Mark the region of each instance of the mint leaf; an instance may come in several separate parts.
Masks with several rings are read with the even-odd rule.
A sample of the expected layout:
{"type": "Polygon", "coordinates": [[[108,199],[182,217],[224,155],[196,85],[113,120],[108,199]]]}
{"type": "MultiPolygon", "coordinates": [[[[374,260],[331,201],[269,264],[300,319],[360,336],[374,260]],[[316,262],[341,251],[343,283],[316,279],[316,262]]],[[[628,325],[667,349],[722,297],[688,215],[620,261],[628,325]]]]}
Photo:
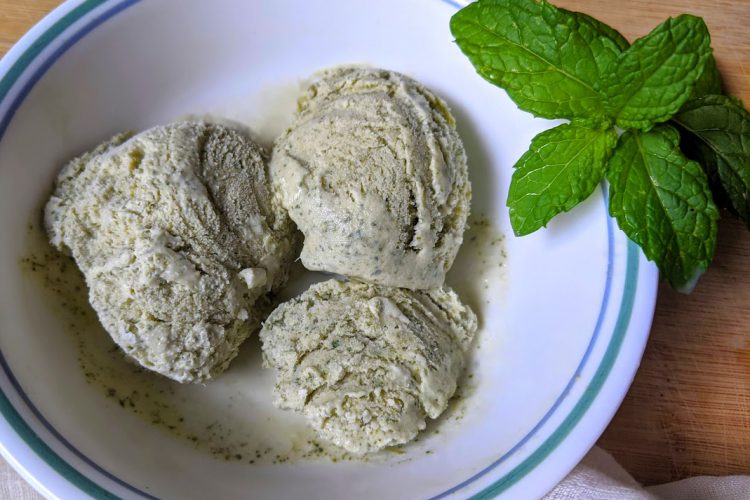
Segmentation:
{"type": "Polygon", "coordinates": [[[624,129],[631,128],[648,129],[655,123],[666,121],[674,115],[689,97],[696,81],[703,71],[706,61],[711,54],[710,37],[706,26],[702,19],[688,15],[682,15],[674,19],[669,18],[646,36],[635,41],[611,66],[611,70],[598,87],[609,96],[609,113],[616,118],[617,125],[624,129]]]}
{"type": "Polygon", "coordinates": [[[575,20],[577,24],[579,32],[588,43],[595,57],[595,61],[598,69],[598,81],[609,71],[609,67],[619,56],[624,51],[630,46],[627,40],[617,31],[605,24],[586,14],[559,9],[563,13],[569,16],[575,20]]]}
{"type": "Polygon", "coordinates": [[[705,173],[699,165],[683,156],[679,148],[679,132],[669,125],[658,125],[649,132],[627,131],[622,135],[609,162],[607,177],[610,183],[610,214],[616,218],[621,229],[642,248],[646,256],[657,263],[662,274],[674,288],[690,288],[700,274],[708,267],[714,252],[716,241],[718,211],[713,202],[705,173]]]}
{"type": "Polygon", "coordinates": [[[685,133],[682,145],[688,156],[700,162],[706,169],[709,176],[716,175],[733,208],[741,219],[750,227],[750,114],[733,99],[720,95],[709,95],[687,103],[673,119],[685,133]]]}
{"type": "Polygon", "coordinates": [[[618,54],[628,49],[630,45],[626,38],[616,30],[608,25],[584,13],[571,11],[559,7],[559,10],[573,16],[582,24],[587,24],[598,33],[599,36],[608,40],[615,44],[618,54]]]}
{"type": "Polygon", "coordinates": [[[713,55],[710,55],[706,61],[703,72],[696,82],[690,97],[691,100],[707,95],[722,94],[722,84],[720,75],[713,55]]]}
{"type": "Polygon", "coordinates": [[[532,141],[530,148],[517,162],[511,181],[507,204],[509,208],[511,224],[516,235],[520,236],[531,233],[544,226],[558,213],[569,210],[588,197],[604,177],[605,165],[617,141],[617,133],[613,130],[596,130],[571,124],[564,124],[539,134],[532,141]]]}
{"type": "Polygon", "coordinates": [[[605,116],[603,93],[594,86],[600,78],[600,64],[613,58],[611,44],[598,41],[598,33],[586,22],[567,12],[559,10],[544,0],[480,0],[462,9],[451,18],[450,27],[459,47],[469,58],[479,74],[490,82],[503,88],[520,108],[544,118],[577,118],[599,121],[605,116]]]}

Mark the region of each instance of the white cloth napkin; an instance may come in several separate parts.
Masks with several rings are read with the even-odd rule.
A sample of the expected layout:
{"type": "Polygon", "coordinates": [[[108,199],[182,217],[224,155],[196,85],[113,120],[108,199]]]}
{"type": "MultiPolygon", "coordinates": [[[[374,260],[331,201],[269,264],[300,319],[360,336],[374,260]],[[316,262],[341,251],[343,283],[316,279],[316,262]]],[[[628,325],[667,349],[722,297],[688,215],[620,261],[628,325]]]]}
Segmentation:
{"type": "MultiPolygon", "coordinates": [[[[546,496],[545,500],[731,500],[750,499],[750,476],[734,476],[716,477],[700,476],[662,485],[643,488],[606,452],[595,446],[580,464],[552,491],[546,496]]],[[[0,458],[0,499],[17,500],[42,500],[41,496],[18,475],[5,461],[0,458]]]]}
{"type": "Polygon", "coordinates": [[[750,476],[744,475],[716,477],[710,476],[698,476],[670,483],[645,488],[639,485],[614,459],[611,455],[595,446],[565,479],[546,496],[544,500],[609,500],[613,499],[624,500],[745,500],[750,499],[750,476]]]}
{"type": "Polygon", "coordinates": [[[15,471],[1,456],[0,459],[0,499],[5,500],[43,500],[43,497],[40,495],[19,475],[15,471]]]}

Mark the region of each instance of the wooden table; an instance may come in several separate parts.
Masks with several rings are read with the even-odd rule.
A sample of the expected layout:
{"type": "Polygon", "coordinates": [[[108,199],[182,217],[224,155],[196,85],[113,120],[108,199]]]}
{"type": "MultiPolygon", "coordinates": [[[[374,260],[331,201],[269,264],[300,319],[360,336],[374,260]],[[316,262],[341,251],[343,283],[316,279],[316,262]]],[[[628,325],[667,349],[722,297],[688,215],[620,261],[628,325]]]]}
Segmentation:
{"type": "MultiPolygon", "coordinates": [[[[690,296],[675,293],[666,285],[661,285],[650,339],[640,369],[622,406],[599,442],[639,481],[650,485],[695,475],[750,474],[750,233],[746,227],[722,213],[715,261],[690,296]]],[[[708,0],[557,0],[557,4],[592,15],[616,28],[631,41],[645,34],[667,17],[685,13],[700,15],[705,19],[712,36],[712,45],[727,91],[750,105],[750,0],[708,0]]]]}
{"type": "MultiPolygon", "coordinates": [[[[665,286],[661,286],[651,337],[640,369],[626,400],[598,443],[613,454],[636,479],[646,484],[659,483],[699,474],[719,475],[750,472],[750,232],[741,224],[728,217],[720,221],[718,248],[714,263],[690,297],[676,293],[665,286]]],[[[728,91],[750,105],[750,0],[660,0],[556,0],[558,5],[588,13],[615,27],[631,40],[643,35],[667,17],[685,12],[702,16],[710,28],[716,57],[728,91]]],[[[0,54],[4,52],[34,23],[59,3],[55,0],[0,0],[0,54]]]]}

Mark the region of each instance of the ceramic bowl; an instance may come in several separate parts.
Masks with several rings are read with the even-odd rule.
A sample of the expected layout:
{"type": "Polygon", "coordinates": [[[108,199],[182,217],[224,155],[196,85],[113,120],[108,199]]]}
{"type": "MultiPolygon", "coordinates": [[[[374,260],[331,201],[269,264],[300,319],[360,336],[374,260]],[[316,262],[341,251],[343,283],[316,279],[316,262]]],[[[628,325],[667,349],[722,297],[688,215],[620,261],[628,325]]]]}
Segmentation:
{"type": "Polygon", "coordinates": [[[531,498],[543,495],[568,473],[599,437],[624,397],[640,361],[650,326],[656,296],[657,272],[607,215],[605,189],[597,190],[586,203],[531,236],[515,238],[510,230],[505,200],[512,168],[535,134],[555,124],[519,111],[503,92],[480,78],[454,43],[447,24],[460,5],[444,0],[316,1],[183,1],[69,0],[33,28],[0,62],[0,444],[4,456],[44,495],[63,498],[409,498],[478,497],[531,498]],[[138,370],[123,360],[85,305],[86,289],[62,288],[39,225],[40,212],[58,170],[68,160],[122,130],[140,130],[189,115],[217,115],[249,125],[263,142],[270,142],[291,117],[301,85],[315,71],[335,64],[368,64],[407,73],[440,94],[452,108],[467,149],[474,192],[471,229],[448,281],[478,313],[481,326],[462,387],[462,397],[414,443],[363,460],[322,452],[299,418],[271,406],[272,375],[261,369],[258,341],[250,340],[228,372],[206,386],[179,386],[138,370]]]}

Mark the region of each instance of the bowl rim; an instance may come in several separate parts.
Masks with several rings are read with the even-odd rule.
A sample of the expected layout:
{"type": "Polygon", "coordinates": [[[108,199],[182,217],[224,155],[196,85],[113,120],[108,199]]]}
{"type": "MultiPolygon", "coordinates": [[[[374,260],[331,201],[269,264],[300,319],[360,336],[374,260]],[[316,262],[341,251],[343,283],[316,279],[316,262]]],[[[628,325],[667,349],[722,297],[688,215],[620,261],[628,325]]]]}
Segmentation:
{"type": "MultiPolygon", "coordinates": [[[[576,377],[586,364],[596,341],[611,297],[618,295],[619,291],[612,292],[613,264],[616,252],[624,255],[626,261],[624,283],[614,330],[599,365],[586,390],[559,426],[523,461],[501,477],[493,480],[474,496],[481,498],[495,497],[515,485],[546,460],[586,416],[589,430],[585,444],[577,446],[575,461],[567,460],[565,466],[537,487],[542,495],[566,475],[592,446],[604,430],[622,401],[631,383],[646,344],[655,306],[658,274],[654,266],[648,263],[638,247],[618,233],[612,218],[607,216],[608,259],[606,283],[598,318],[588,346],[573,376],[548,412],[515,446],[485,468],[459,484],[434,497],[441,498],[454,494],[486,475],[530,440],[568,396],[576,377]],[[588,412],[610,376],[628,332],[632,336],[626,364],[618,368],[620,379],[617,386],[611,390],[608,404],[600,412],[588,412]],[[631,332],[635,308],[640,331],[631,332]]],[[[15,113],[33,87],[59,57],[77,42],[110,18],[136,4],[141,0],[67,0],[42,19],[21,38],[0,61],[0,143],[15,113]]],[[[10,398],[0,386],[0,416],[30,450],[77,490],[96,498],[112,498],[116,496],[87,476],[53,450],[21,415],[16,406],[21,402],[49,434],[86,465],[132,494],[145,498],[156,498],[103,469],[68,442],[39,412],[20,386],[0,349],[0,369],[15,393],[10,398]]],[[[19,473],[45,496],[56,496],[54,487],[42,473],[34,468],[26,453],[10,443],[6,434],[0,431],[0,452],[19,473]]],[[[436,0],[455,9],[462,7],[461,3],[451,0],[436,0]]],[[[606,186],[601,187],[606,212],[607,195],[606,186]]]]}

